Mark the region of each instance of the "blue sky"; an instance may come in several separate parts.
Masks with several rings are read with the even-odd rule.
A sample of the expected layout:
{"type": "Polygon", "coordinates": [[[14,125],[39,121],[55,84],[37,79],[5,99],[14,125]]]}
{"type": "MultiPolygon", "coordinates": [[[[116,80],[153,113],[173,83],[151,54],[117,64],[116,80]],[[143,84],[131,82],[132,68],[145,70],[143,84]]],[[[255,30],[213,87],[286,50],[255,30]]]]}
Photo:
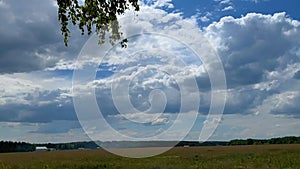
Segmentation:
{"type": "Polygon", "coordinates": [[[37,142],[63,142],[96,139],[105,140],[116,140],[130,138],[143,138],[177,140],[183,138],[187,140],[198,140],[201,131],[210,131],[209,125],[218,126],[209,139],[214,140],[228,140],[238,138],[266,138],[290,135],[300,135],[300,105],[300,23],[299,2],[295,0],[284,1],[276,0],[192,0],[188,1],[176,0],[164,0],[142,1],[140,13],[132,18],[132,13],[128,12],[119,19],[125,36],[136,35],[129,38],[128,49],[122,49],[108,45],[97,47],[97,38],[82,36],[76,28],[72,27],[69,47],[64,47],[57,20],[57,8],[54,1],[43,1],[33,0],[22,2],[15,0],[0,0],[0,23],[0,34],[0,140],[7,140],[37,142]],[[217,75],[221,68],[226,79],[226,98],[213,97],[211,85],[216,85],[216,93],[222,93],[220,86],[224,81],[217,75]],[[223,116],[208,116],[208,113],[217,114],[216,110],[222,110],[222,99],[226,99],[223,116]],[[95,99],[103,117],[99,119],[99,113],[93,107],[93,90],[95,90],[95,99]],[[73,70],[77,70],[78,76],[73,77],[73,70]],[[212,78],[217,80],[217,86],[212,78]],[[125,135],[120,138],[118,134],[125,135]],[[212,109],[213,104],[217,109],[212,109]]]}
{"type": "Polygon", "coordinates": [[[214,12],[219,15],[215,15],[214,18],[219,18],[228,15],[238,17],[242,15],[246,15],[247,13],[256,12],[267,14],[286,11],[290,16],[296,19],[299,19],[298,10],[294,7],[299,5],[299,1],[293,0],[288,1],[284,4],[279,0],[257,0],[257,2],[250,0],[229,0],[231,1],[214,0],[190,1],[186,2],[178,0],[173,0],[172,3],[174,6],[175,10],[179,10],[184,12],[184,16],[191,16],[198,12],[204,13],[205,12],[214,12]],[[222,11],[228,6],[232,6],[234,8],[226,12],[222,11]]]}

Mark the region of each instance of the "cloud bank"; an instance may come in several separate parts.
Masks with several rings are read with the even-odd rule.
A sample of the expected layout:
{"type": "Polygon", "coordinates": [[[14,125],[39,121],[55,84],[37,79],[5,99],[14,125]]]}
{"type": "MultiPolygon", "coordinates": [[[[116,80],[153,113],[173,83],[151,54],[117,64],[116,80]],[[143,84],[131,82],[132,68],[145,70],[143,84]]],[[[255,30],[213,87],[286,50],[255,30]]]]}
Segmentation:
{"type": "MultiPolygon", "coordinates": [[[[217,132],[215,138],[247,137],[247,131],[253,131],[253,137],[273,136],[288,134],[300,134],[295,128],[299,125],[300,106],[296,104],[300,101],[299,83],[300,75],[300,22],[291,18],[285,12],[270,14],[251,13],[237,18],[228,16],[212,23],[206,27],[200,27],[195,18],[184,18],[181,13],[169,13],[160,8],[173,8],[171,1],[156,1],[142,8],[143,14],[139,21],[128,19],[123,27],[125,35],[129,32],[141,33],[145,30],[155,31],[154,25],[164,31],[172,30],[174,34],[197,30],[202,32],[214,48],[222,61],[226,76],[228,88],[228,95],[221,126],[217,132]],[[260,131],[252,124],[257,121],[264,121],[264,125],[270,126],[260,131]],[[222,128],[227,129],[227,135],[222,135],[222,128]],[[274,126],[275,122],[280,128],[277,133],[274,126]],[[241,135],[233,135],[234,131],[241,135]],[[244,122],[238,123],[240,119],[244,122]]],[[[69,137],[74,138],[74,132],[80,133],[80,138],[86,138],[78,129],[77,117],[73,107],[72,96],[77,93],[71,93],[71,69],[76,68],[83,68],[89,64],[99,63],[96,57],[90,56],[75,65],[75,59],[86,39],[77,35],[74,29],[70,43],[70,47],[66,49],[63,45],[56,14],[56,8],[52,1],[40,3],[34,0],[25,3],[13,0],[8,1],[0,1],[0,22],[6,24],[0,25],[0,84],[1,88],[0,101],[0,120],[3,125],[0,130],[16,128],[21,131],[22,126],[27,126],[27,132],[33,134],[70,133],[69,137]]],[[[116,48],[109,53],[100,66],[95,80],[81,87],[84,88],[96,87],[97,101],[109,121],[113,123],[115,128],[123,129],[124,133],[134,130],[134,126],[130,126],[120,115],[112,100],[111,85],[115,83],[130,79],[130,99],[133,105],[140,111],[146,111],[151,105],[150,90],[157,89],[164,91],[167,101],[163,116],[159,116],[154,112],[130,115],[131,119],[139,120],[156,119],[150,123],[145,123],[142,127],[149,128],[148,132],[159,133],[167,129],[176,117],[180,107],[180,93],[178,85],[178,81],[184,82],[188,89],[190,80],[195,77],[201,95],[198,122],[203,125],[203,118],[208,113],[211,95],[209,78],[207,69],[200,60],[195,59],[194,53],[178,42],[168,37],[143,35],[131,38],[129,50],[116,48]],[[169,74],[161,70],[162,64],[164,69],[174,73],[169,74]]],[[[203,40],[195,39],[191,44],[197,46],[203,40]]],[[[231,5],[231,1],[220,1],[221,5],[231,5]]],[[[184,110],[188,117],[190,109],[184,110]]],[[[24,139],[31,139],[25,136],[24,139]]]]}

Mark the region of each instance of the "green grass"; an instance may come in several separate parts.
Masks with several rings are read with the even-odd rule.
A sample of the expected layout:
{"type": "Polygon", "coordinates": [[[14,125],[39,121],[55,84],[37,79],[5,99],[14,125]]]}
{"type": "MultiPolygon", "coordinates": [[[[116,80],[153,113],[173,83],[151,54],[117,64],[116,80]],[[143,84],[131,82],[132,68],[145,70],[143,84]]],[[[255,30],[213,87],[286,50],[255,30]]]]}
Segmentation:
{"type": "MultiPolygon", "coordinates": [[[[39,152],[21,153],[10,153],[0,154],[0,169],[107,169],[141,169],[139,168],[148,169],[215,169],[270,169],[300,169],[300,145],[258,145],[256,146],[231,146],[209,147],[193,147],[185,148],[181,147],[175,148],[161,155],[149,158],[135,159],[120,157],[109,153],[103,150],[91,150],[69,151],[39,152]]],[[[135,149],[131,149],[127,151],[132,151],[135,149]]]]}

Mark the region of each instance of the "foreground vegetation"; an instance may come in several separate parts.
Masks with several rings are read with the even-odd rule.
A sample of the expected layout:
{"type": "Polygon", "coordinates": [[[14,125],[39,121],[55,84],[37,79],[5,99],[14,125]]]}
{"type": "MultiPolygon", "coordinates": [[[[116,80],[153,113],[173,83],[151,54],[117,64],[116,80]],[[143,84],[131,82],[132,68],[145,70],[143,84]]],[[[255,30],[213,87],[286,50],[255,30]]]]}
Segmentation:
{"type": "MultiPolygon", "coordinates": [[[[198,147],[177,147],[161,155],[149,158],[137,159],[133,159],[116,156],[103,150],[79,150],[63,151],[41,152],[13,153],[6,153],[0,154],[0,169],[82,169],[100,169],[104,168],[121,169],[133,169],[137,168],[160,169],[178,169],[183,168],[188,169],[205,168],[209,169],[213,168],[222,169],[250,169],[254,168],[271,169],[298,169],[300,165],[300,144],[292,144],[290,145],[264,145],[230,146],[198,147]]],[[[128,149],[128,151],[134,151],[134,149],[128,149]]]]}

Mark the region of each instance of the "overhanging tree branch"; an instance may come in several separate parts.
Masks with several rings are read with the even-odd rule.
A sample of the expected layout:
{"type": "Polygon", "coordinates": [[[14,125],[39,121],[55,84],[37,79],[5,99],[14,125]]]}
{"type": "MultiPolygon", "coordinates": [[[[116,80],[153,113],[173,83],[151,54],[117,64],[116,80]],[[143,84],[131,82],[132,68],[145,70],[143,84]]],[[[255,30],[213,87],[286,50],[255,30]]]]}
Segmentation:
{"type": "MultiPolygon", "coordinates": [[[[120,40],[122,33],[118,31],[120,27],[117,19],[117,15],[124,14],[126,10],[129,10],[131,6],[135,11],[139,10],[138,0],[85,0],[83,4],[79,4],[78,0],[57,0],[58,8],[58,19],[61,25],[61,32],[64,37],[64,42],[67,47],[68,43],[68,39],[70,36],[70,31],[68,27],[70,21],[73,25],[77,25],[80,30],[83,36],[87,31],[88,36],[93,32],[92,29],[94,26],[95,31],[99,38],[99,44],[103,44],[105,41],[105,37],[106,33],[110,33],[109,41],[112,45],[118,40],[120,40]]],[[[123,39],[121,43],[122,47],[126,47],[127,39],[123,39]]]]}

